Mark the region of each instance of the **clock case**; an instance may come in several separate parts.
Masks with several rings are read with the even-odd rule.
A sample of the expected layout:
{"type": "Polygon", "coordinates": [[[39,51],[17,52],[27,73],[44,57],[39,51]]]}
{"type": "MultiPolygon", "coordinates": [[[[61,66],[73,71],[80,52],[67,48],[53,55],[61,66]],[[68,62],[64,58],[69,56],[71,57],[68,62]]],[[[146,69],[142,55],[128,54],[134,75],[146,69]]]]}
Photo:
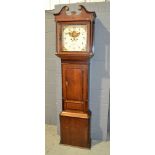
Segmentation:
{"type": "Polygon", "coordinates": [[[90,59],[93,55],[93,37],[94,23],[96,15],[94,12],[87,11],[85,7],[79,4],[79,9],[80,13],[73,11],[69,12],[69,6],[64,6],[59,13],[54,14],[56,23],[56,55],[61,58],[62,80],[62,111],[60,114],[60,143],[75,146],[90,148],[91,146],[90,127],[90,123],[91,113],[89,109],[89,99],[88,101],[89,95],[89,63],[90,59]],[[62,26],[66,24],[66,25],[77,24],[81,25],[86,24],[87,26],[87,46],[86,51],[62,51],[62,26]]]}

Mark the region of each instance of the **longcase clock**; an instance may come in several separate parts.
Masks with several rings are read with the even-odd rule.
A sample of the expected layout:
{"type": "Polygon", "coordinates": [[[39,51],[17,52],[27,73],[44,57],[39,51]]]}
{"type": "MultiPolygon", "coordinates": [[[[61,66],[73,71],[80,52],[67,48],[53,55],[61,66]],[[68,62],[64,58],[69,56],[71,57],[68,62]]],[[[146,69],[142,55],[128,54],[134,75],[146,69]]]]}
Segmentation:
{"type": "Polygon", "coordinates": [[[62,78],[62,111],[60,114],[60,139],[61,137],[60,143],[75,146],[90,148],[91,146],[90,127],[90,123],[91,113],[89,109],[89,102],[88,98],[89,94],[89,63],[90,59],[93,55],[93,35],[94,23],[96,15],[95,12],[91,12],[86,10],[84,6],[80,5],[78,11],[69,11],[69,6],[64,6],[59,13],[54,14],[56,23],[56,55],[61,58],[62,78]]]}

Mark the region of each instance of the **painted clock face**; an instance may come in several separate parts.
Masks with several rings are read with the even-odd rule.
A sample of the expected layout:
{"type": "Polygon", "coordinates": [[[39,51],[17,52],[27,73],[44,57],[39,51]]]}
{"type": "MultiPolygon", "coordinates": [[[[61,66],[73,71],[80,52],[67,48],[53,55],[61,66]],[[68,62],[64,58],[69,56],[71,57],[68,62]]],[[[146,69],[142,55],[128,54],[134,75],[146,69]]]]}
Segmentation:
{"type": "Polygon", "coordinates": [[[87,25],[64,25],[62,28],[62,51],[86,51],[87,49],[87,25]]]}

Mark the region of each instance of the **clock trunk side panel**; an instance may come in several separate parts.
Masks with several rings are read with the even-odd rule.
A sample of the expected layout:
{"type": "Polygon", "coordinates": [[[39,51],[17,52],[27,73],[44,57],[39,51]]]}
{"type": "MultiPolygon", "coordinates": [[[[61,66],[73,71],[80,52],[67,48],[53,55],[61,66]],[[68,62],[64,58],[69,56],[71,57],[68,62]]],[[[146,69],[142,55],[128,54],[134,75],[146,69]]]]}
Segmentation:
{"type": "Polygon", "coordinates": [[[88,67],[87,65],[75,64],[62,64],[62,71],[63,77],[62,81],[63,89],[63,106],[64,110],[72,110],[85,111],[89,110],[87,109],[88,95],[88,74],[88,67]]]}

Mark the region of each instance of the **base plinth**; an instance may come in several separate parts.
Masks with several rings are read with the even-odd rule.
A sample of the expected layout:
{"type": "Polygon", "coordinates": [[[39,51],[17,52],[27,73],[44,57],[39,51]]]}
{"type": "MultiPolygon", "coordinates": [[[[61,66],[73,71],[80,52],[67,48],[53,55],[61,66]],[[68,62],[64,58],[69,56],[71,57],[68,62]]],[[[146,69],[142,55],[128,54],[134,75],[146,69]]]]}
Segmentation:
{"type": "Polygon", "coordinates": [[[61,139],[60,143],[69,145],[82,147],[89,148],[91,147],[90,129],[90,118],[91,114],[89,113],[76,113],[63,111],[63,112],[60,113],[60,125],[61,139]]]}

